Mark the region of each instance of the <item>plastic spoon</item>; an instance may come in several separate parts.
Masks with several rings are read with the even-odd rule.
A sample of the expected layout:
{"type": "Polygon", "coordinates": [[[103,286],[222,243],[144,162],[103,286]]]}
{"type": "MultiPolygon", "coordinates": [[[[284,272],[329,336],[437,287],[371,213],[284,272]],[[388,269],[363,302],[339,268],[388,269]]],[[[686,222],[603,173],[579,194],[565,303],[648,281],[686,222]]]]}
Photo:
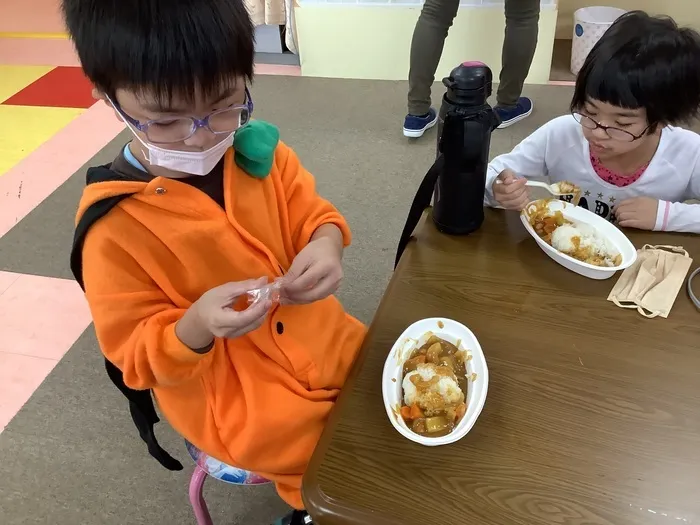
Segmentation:
{"type": "MultiPolygon", "coordinates": [[[[543,182],[527,180],[525,185],[527,186],[543,188],[550,193],[555,196],[560,196],[575,195],[575,191],[563,192],[560,189],[559,183],[548,184],[543,182]]],[[[497,181],[498,184],[502,184],[502,182],[499,178],[497,181]]]]}
{"type": "Polygon", "coordinates": [[[550,193],[555,196],[559,196],[574,195],[575,193],[574,191],[562,192],[560,188],[559,183],[548,184],[543,182],[527,180],[526,186],[542,188],[546,190],[550,193]]]}

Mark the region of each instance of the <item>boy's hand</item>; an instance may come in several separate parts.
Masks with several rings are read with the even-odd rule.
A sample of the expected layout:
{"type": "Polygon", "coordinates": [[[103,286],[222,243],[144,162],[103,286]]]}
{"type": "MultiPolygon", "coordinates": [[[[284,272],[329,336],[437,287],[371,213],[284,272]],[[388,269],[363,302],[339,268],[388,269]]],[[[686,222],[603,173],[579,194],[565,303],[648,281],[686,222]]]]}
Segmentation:
{"type": "Polygon", "coordinates": [[[656,224],[658,206],[659,200],[647,197],[637,197],[622,201],[619,205],[617,205],[614,212],[617,222],[620,226],[652,231],[656,224]]]}
{"type": "Polygon", "coordinates": [[[498,178],[494,182],[492,188],[495,200],[505,209],[521,211],[531,201],[525,184],[528,181],[524,178],[517,178],[515,174],[509,169],[505,169],[499,174],[498,178]]]}
{"type": "Polygon", "coordinates": [[[282,291],[282,304],[308,304],[325,298],[336,292],[339,287],[343,277],[342,261],[343,243],[342,235],[336,226],[332,225],[320,227],[315,236],[309,244],[299,252],[283,279],[282,291]]]}
{"type": "Polygon", "coordinates": [[[185,345],[194,350],[206,348],[213,341],[214,337],[229,338],[237,338],[260,327],[264,320],[271,306],[270,301],[262,301],[249,307],[242,311],[237,311],[232,308],[235,302],[248,291],[264,286],[267,282],[267,278],[262,279],[228,283],[212,289],[202,295],[185,314],[176,327],[176,333],[178,337],[185,345]]]}

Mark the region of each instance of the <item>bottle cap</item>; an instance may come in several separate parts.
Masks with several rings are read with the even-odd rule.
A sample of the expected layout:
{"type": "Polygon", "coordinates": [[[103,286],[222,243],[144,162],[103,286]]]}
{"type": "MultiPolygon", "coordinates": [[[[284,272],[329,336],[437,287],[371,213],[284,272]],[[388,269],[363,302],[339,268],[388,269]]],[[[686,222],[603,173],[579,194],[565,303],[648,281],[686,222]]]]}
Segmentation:
{"type": "Polygon", "coordinates": [[[443,79],[443,83],[447,89],[446,97],[452,103],[457,105],[474,106],[484,105],[492,92],[492,73],[489,67],[482,62],[474,61],[470,61],[461,64],[452,70],[450,76],[443,79]]]}

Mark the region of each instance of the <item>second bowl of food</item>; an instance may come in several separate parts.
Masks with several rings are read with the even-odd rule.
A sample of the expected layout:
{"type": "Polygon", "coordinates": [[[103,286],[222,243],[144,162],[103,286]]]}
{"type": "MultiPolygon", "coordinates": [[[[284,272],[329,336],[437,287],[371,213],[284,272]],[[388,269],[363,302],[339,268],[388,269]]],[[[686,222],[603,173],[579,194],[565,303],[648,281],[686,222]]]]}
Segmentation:
{"type": "Polygon", "coordinates": [[[484,405],[488,387],[488,370],[483,352],[475,336],[466,326],[450,319],[432,318],[419,321],[410,326],[394,344],[385,362],[382,381],[383,398],[388,417],[397,431],[409,440],[428,446],[436,446],[452,443],[464,437],[474,425],[484,405]]]}
{"type": "Polygon", "coordinates": [[[550,199],[543,199],[530,203],[521,213],[521,221],[540,247],[549,257],[569,270],[589,278],[601,280],[612,277],[617,271],[625,269],[634,263],[637,257],[637,252],[634,246],[624,234],[614,225],[605,219],[586,209],[560,200],[550,199]]]}

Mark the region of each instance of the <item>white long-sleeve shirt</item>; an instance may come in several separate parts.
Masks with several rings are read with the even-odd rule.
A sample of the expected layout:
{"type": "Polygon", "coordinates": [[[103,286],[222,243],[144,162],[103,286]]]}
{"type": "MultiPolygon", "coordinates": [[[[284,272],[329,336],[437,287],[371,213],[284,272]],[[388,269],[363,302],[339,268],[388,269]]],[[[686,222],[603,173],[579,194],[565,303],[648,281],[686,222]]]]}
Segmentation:
{"type": "Polygon", "coordinates": [[[671,126],[663,128],[656,153],[640,178],[626,187],[618,187],[601,179],[594,170],[590,158],[589,144],[584,138],[581,125],[569,114],[552,120],[538,129],[507,154],[501,155],[492,160],[488,167],[486,185],[485,206],[499,207],[493,196],[492,186],[498,175],[507,167],[519,176],[530,178],[548,177],[551,182],[569,181],[583,189],[580,205],[609,220],[614,221],[615,204],[634,197],[651,197],[659,200],[655,230],[700,233],[700,204],[688,204],[683,201],[700,199],[700,135],[688,130],[671,126]]]}

